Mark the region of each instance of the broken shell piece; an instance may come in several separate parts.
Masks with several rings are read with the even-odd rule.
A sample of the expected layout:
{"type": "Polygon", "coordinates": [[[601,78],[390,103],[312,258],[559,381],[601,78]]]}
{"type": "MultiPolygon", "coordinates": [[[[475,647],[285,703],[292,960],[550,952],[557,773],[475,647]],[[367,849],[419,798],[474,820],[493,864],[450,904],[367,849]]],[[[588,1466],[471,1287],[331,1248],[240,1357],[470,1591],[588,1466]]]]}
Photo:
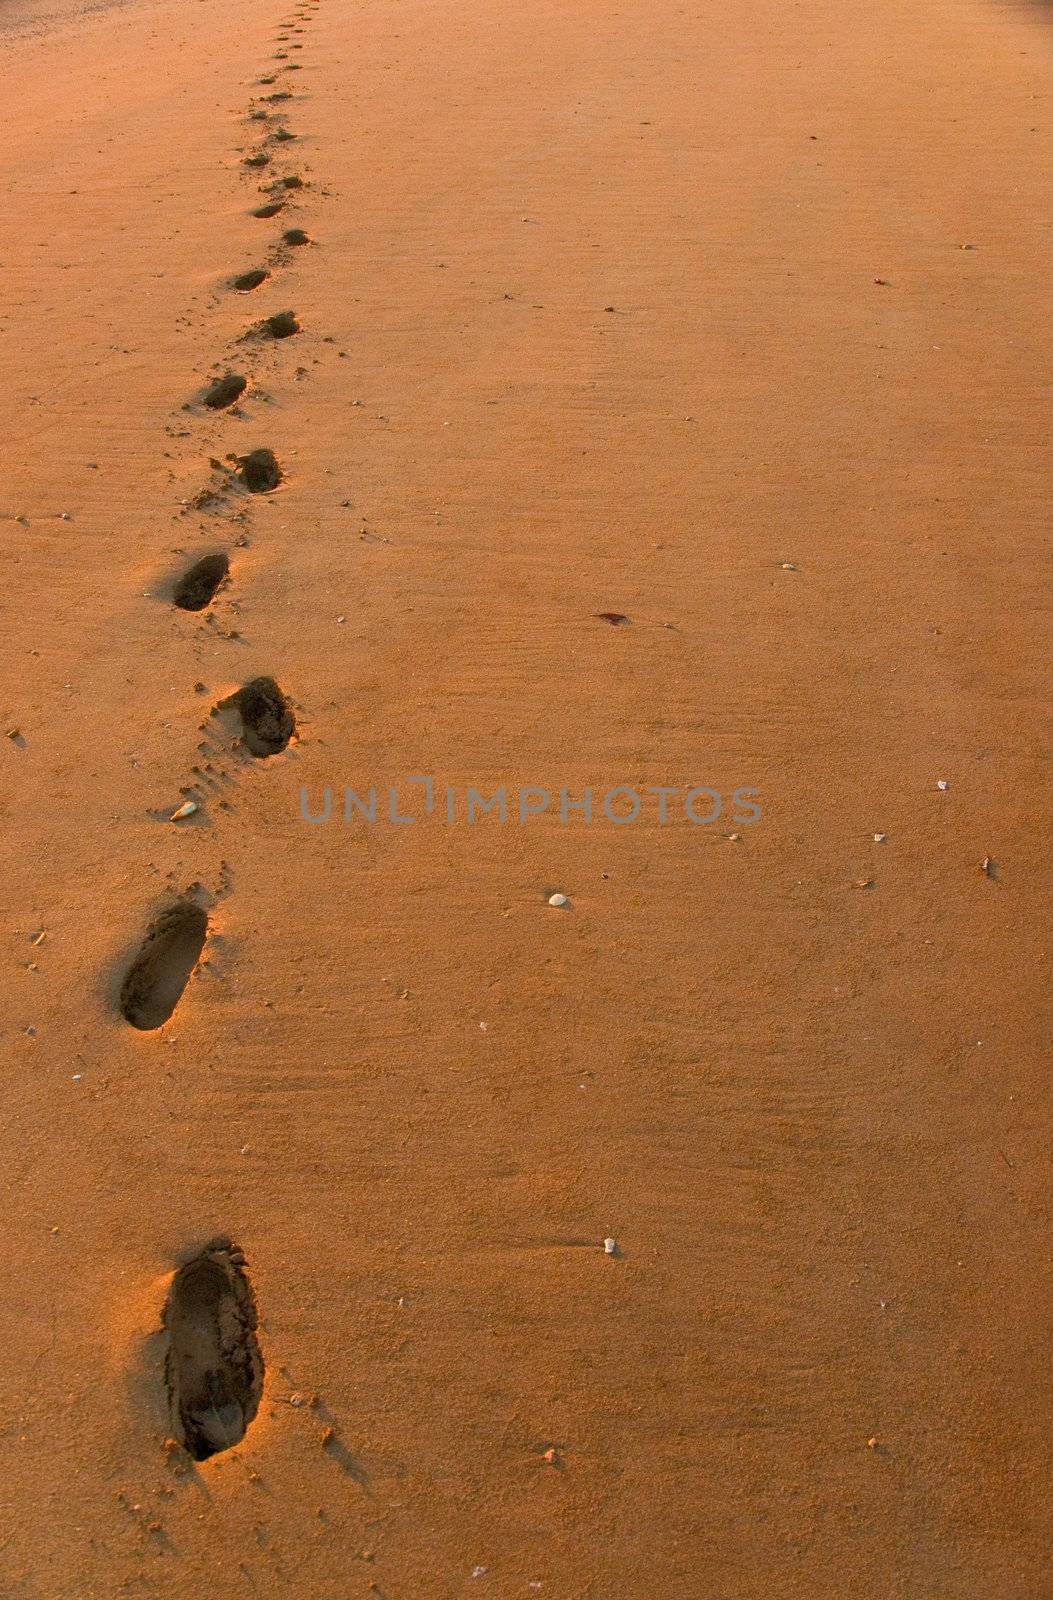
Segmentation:
{"type": "Polygon", "coordinates": [[[604,1241],[604,1251],[607,1256],[614,1256],[617,1252],[618,1247],[616,1240],[612,1237],[607,1237],[604,1241]]]}
{"type": "Polygon", "coordinates": [[[170,820],[175,821],[183,819],[192,815],[198,810],[197,804],[192,801],[186,801],[171,814],[170,820]]]}
{"type": "Polygon", "coordinates": [[[937,789],[941,791],[946,791],[949,786],[947,780],[942,780],[937,780],[937,789]]]}
{"type": "Polygon", "coordinates": [[[872,835],[874,842],[880,843],[886,841],[887,837],[886,833],[875,833],[872,835]]]}
{"type": "Polygon", "coordinates": [[[558,892],[551,895],[548,900],[548,906],[555,908],[561,908],[566,907],[569,903],[567,896],[558,892]]]}
{"type": "Polygon", "coordinates": [[[795,564],[790,562],[783,562],[781,565],[781,570],[790,571],[796,571],[797,569],[795,564]]]}

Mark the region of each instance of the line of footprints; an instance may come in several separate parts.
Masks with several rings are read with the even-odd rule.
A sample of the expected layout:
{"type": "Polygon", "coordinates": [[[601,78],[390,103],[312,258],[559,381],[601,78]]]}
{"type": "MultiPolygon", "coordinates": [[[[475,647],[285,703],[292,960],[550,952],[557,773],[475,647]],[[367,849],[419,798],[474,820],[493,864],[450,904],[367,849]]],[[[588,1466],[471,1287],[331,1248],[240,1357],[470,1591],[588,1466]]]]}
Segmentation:
{"type": "MultiPolygon", "coordinates": [[[[175,1272],[164,1312],[167,1346],[165,1377],[176,1439],[197,1462],[238,1444],[257,1413],[262,1393],[264,1365],[258,1341],[256,1304],[241,1252],[229,1238],[217,1237],[175,1272]]],[[[171,1017],[204,949],[209,923],[195,890],[189,890],[155,918],[122,981],[119,999],[122,1015],[136,1030],[155,1030],[171,1017]]],[[[275,69],[258,81],[270,91],[252,102],[247,120],[261,131],[260,143],[242,161],[248,172],[265,172],[265,202],[252,209],[252,217],[267,220],[285,211],[304,179],[277,171],[278,158],[298,136],[287,126],[282,106],[295,97],[278,79],[302,68],[288,57],[303,48],[299,37],[321,0],[301,0],[301,7],[281,27],[275,69]]],[[[259,676],[212,709],[237,721],[237,746],[257,760],[283,752],[295,732],[295,718],[283,692],[272,678],[259,676]]],[[[227,492],[266,494],[278,488],[284,473],[271,448],[259,448],[209,464],[218,477],[190,503],[201,511],[225,509],[227,492]]],[[[177,580],[170,596],[177,608],[204,613],[231,575],[229,554],[215,550],[196,560],[177,580]]],[[[237,294],[251,294],[267,281],[292,250],[312,243],[304,230],[290,226],[271,249],[269,266],[244,271],[229,282],[237,294]]],[[[194,403],[219,414],[235,407],[250,385],[245,375],[230,370],[209,383],[194,403]]],[[[299,320],[290,310],[263,318],[244,339],[284,340],[300,332],[299,320]]],[[[207,785],[210,767],[193,769],[207,785]]],[[[243,508],[233,520],[245,522],[243,508]]]]}

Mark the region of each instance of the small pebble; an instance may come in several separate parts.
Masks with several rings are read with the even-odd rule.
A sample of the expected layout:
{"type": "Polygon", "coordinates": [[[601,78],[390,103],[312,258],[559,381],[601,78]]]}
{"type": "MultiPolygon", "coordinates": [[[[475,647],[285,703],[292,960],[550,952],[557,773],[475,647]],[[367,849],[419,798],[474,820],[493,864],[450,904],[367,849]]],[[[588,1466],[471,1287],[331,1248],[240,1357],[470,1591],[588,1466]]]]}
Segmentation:
{"type": "Polygon", "coordinates": [[[614,1256],[617,1251],[617,1241],[612,1237],[607,1237],[604,1241],[604,1251],[607,1256],[614,1256]]]}

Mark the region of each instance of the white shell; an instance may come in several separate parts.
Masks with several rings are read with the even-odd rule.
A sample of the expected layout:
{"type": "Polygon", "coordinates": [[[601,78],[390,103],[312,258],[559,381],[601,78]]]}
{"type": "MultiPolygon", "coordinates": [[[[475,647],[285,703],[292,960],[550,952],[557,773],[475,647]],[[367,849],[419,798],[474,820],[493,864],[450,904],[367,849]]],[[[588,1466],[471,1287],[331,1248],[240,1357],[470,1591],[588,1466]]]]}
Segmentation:
{"type": "Polygon", "coordinates": [[[549,897],[548,903],[549,907],[560,908],[564,907],[569,903],[566,895],[556,892],[549,897]]]}
{"type": "Polygon", "coordinates": [[[183,819],[193,814],[197,811],[198,807],[196,803],[192,801],[186,801],[171,814],[170,820],[175,821],[183,819]]]}
{"type": "Polygon", "coordinates": [[[604,1250],[606,1255],[611,1256],[615,1255],[617,1248],[617,1243],[614,1238],[610,1237],[604,1239],[604,1250]]]}

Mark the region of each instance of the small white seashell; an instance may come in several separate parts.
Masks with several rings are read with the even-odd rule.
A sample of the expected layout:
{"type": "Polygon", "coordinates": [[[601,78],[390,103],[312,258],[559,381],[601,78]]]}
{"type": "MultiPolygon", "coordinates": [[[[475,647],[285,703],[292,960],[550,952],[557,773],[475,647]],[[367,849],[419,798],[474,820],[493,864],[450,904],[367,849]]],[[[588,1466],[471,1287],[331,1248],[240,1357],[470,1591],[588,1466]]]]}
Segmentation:
{"type": "Polygon", "coordinates": [[[887,837],[886,833],[874,833],[873,838],[874,842],[882,843],[886,841],[887,837]]]}
{"type": "Polygon", "coordinates": [[[568,896],[558,892],[553,894],[549,897],[548,904],[550,907],[561,908],[568,905],[568,896]]]}
{"type": "Polygon", "coordinates": [[[617,1243],[615,1239],[611,1237],[607,1237],[604,1241],[604,1250],[606,1255],[611,1256],[615,1255],[617,1251],[617,1243]]]}
{"type": "Polygon", "coordinates": [[[948,788],[948,784],[947,780],[941,780],[943,779],[937,781],[937,788],[942,791],[946,791],[948,788]]]}
{"type": "Polygon", "coordinates": [[[197,811],[198,807],[196,803],[192,801],[186,801],[171,814],[170,820],[175,821],[183,819],[193,814],[197,811]]]}

